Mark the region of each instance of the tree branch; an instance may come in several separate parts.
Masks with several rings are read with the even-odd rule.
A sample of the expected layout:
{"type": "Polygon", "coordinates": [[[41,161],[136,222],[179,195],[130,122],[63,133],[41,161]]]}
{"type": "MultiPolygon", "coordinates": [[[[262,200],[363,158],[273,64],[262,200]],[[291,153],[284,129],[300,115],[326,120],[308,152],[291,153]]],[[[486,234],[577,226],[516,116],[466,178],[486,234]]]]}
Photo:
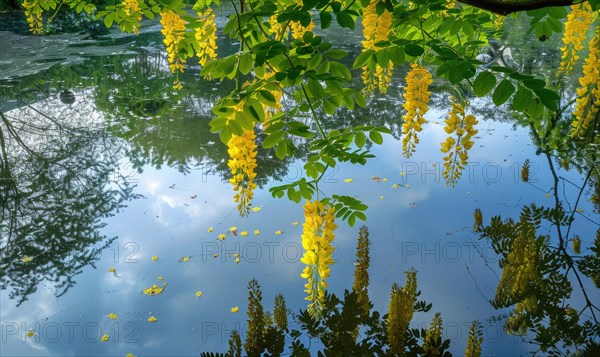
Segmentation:
{"type": "Polygon", "coordinates": [[[511,13],[548,7],[557,6],[568,6],[582,2],[589,1],[587,0],[580,1],[572,0],[538,0],[516,1],[488,0],[456,0],[458,2],[472,6],[502,15],[507,15],[511,13]]]}

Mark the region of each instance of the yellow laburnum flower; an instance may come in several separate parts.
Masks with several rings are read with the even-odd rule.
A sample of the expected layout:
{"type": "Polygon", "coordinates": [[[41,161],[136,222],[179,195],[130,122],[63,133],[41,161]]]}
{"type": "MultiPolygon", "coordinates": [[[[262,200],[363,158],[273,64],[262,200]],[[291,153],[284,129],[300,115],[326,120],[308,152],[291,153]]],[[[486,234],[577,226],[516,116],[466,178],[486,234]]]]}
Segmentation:
{"type": "Polygon", "coordinates": [[[36,34],[43,34],[44,30],[43,20],[42,15],[44,10],[41,6],[40,0],[26,0],[20,5],[25,9],[25,13],[29,27],[31,33],[36,34]]]}
{"type": "Polygon", "coordinates": [[[259,212],[261,211],[261,207],[255,206],[257,207],[253,207],[252,210],[255,212],[259,212]]]}
{"type": "Polygon", "coordinates": [[[415,148],[419,141],[417,134],[422,130],[422,126],[425,122],[424,116],[429,109],[428,104],[430,97],[429,86],[432,82],[432,77],[426,68],[419,67],[417,64],[412,64],[411,69],[408,73],[406,79],[406,86],[404,95],[405,103],[402,105],[407,112],[403,117],[402,131],[403,139],[402,138],[403,153],[406,158],[409,158],[415,150],[415,148]]]}
{"type": "Polygon", "coordinates": [[[443,325],[442,320],[441,314],[439,312],[434,315],[434,317],[431,322],[430,327],[426,332],[424,343],[422,347],[423,349],[424,355],[431,356],[440,356],[439,346],[437,346],[437,341],[440,340],[441,341],[443,325]]]}
{"type": "Polygon", "coordinates": [[[108,272],[115,273],[116,273],[116,269],[113,267],[109,267],[108,270],[108,272]]]}
{"type": "Polygon", "coordinates": [[[214,231],[214,226],[213,228],[212,226],[208,228],[208,231],[209,233],[214,231]]]}
{"type": "Polygon", "coordinates": [[[347,179],[345,179],[344,182],[349,183],[353,182],[353,179],[349,178],[347,179]]]}
{"type": "Polygon", "coordinates": [[[276,230],[275,233],[277,235],[281,235],[282,233],[282,231],[278,230],[276,230]]]}
{"type": "Polygon", "coordinates": [[[241,262],[239,261],[241,261],[239,257],[235,257],[235,263],[237,264],[241,262]]]}
{"type": "Polygon", "coordinates": [[[248,215],[256,184],[254,181],[256,174],[255,170],[257,166],[256,159],[257,152],[256,137],[254,130],[244,130],[243,135],[233,135],[228,142],[228,151],[230,158],[228,162],[232,177],[230,181],[236,193],[233,200],[238,203],[238,211],[241,217],[248,215]]]}
{"type": "Polygon", "coordinates": [[[157,322],[159,320],[154,316],[150,316],[147,320],[148,322],[153,323],[157,322]]]}
{"type": "MultiPolygon", "coordinates": [[[[139,28],[140,24],[139,23],[142,19],[142,11],[140,6],[138,0],[124,0],[120,3],[123,8],[125,15],[124,21],[133,22],[133,27],[132,32],[139,35],[139,28]]],[[[122,25],[121,28],[122,30],[126,30],[122,25]]]]}
{"type": "Polygon", "coordinates": [[[565,29],[563,37],[563,41],[564,45],[561,49],[562,54],[560,66],[560,71],[567,74],[571,72],[575,63],[578,61],[579,57],[578,52],[584,47],[583,43],[585,42],[587,32],[593,20],[594,15],[588,2],[582,2],[571,6],[571,11],[568,16],[565,25],[565,29]]]}
{"type": "Polygon", "coordinates": [[[181,258],[178,260],[181,262],[189,262],[190,258],[190,256],[185,256],[181,258]]]}
{"type": "Polygon", "coordinates": [[[579,236],[577,236],[573,238],[572,243],[572,248],[574,253],[579,255],[580,253],[581,255],[581,240],[579,236]]]}
{"type": "Polygon", "coordinates": [[[444,129],[446,133],[456,136],[449,136],[441,145],[441,149],[442,153],[448,153],[444,158],[444,169],[442,173],[447,185],[454,186],[462,174],[463,169],[468,163],[468,151],[474,144],[472,137],[479,132],[473,128],[478,122],[475,116],[471,115],[465,115],[464,107],[460,104],[456,98],[452,97],[452,107],[449,113],[449,117],[445,121],[446,125],[444,129]]]}
{"type": "MultiPolygon", "coordinates": [[[[161,31],[164,37],[163,41],[166,46],[170,68],[172,73],[183,72],[184,68],[183,64],[179,55],[180,43],[184,40],[185,34],[185,22],[176,12],[169,10],[161,13],[161,18],[160,22],[163,27],[161,31]]],[[[179,84],[178,80],[175,85],[179,84]]]]}
{"type": "Polygon", "coordinates": [[[101,339],[102,342],[108,342],[110,337],[108,336],[110,335],[106,335],[106,334],[102,336],[101,339]]]}
{"type": "Polygon", "coordinates": [[[574,118],[571,128],[570,137],[584,137],[593,126],[592,124],[600,111],[600,66],[597,64],[600,63],[600,28],[598,28],[594,37],[590,43],[589,48],[589,53],[583,66],[583,75],[579,79],[580,86],[577,90],[576,106],[573,114],[574,118]]]}
{"type": "Polygon", "coordinates": [[[108,318],[112,320],[116,320],[118,317],[118,315],[113,313],[111,313],[107,315],[108,318]]]}
{"type": "Polygon", "coordinates": [[[24,263],[27,263],[31,261],[32,261],[33,258],[29,256],[26,256],[24,257],[20,260],[24,263]]]}
{"type": "Polygon", "coordinates": [[[200,19],[201,26],[195,29],[195,38],[197,42],[198,48],[196,55],[199,59],[199,64],[203,67],[209,62],[217,58],[217,52],[216,54],[217,46],[216,41],[217,37],[216,33],[217,29],[215,19],[215,15],[211,8],[207,8],[202,11],[197,13],[200,19]]]}
{"type": "MultiPolygon", "coordinates": [[[[305,32],[309,32],[313,30],[315,26],[311,19],[311,22],[305,27],[300,24],[300,22],[294,21],[290,21],[289,25],[291,29],[291,34],[293,39],[302,39],[304,35],[305,32]]],[[[294,0],[296,4],[303,6],[303,1],[301,0],[294,0]]]]}
{"type": "Polygon", "coordinates": [[[158,256],[154,255],[153,257],[152,255],[152,259],[151,257],[152,261],[158,261],[158,256]]]}
{"type": "Polygon", "coordinates": [[[270,92],[273,97],[275,102],[274,106],[270,106],[262,103],[263,109],[265,113],[265,119],[263,124],[264,128],[270,127],[271,121],[272,116],[281,111],[282,107],[281,100],[283,96],[283,91],[280,83],[273,78],[275,73],[272,70],[268,69],[263,72],[256,77],[264,81],[262,89],[270,92]]]}
{"type": "Polygon", "coordinates": [[[269,33],[274,36],[275,41],[276,40],[284,40],[288,38],[289,34],[289,28],[285,28],[286,33],[283,33],[284,29],[285,23],[279,23],[277,19],[279,13],[276,13],[269,17],[268,22],[270,26],[269,29],[269,33]]]}
{"type": "Polygon", "coordinates": [[[161,276],[157,276],[159,277],[157,278],[159,281],[163,281],[165,279],[161,276]]]}
{"type": "Polygon", "coordinates": [[[292,225],[295,226],[293,227],[298,226],[299,222],[295,221],[293,223],[292,221],[292,225]]]}
{"type": "Polygon", "coordinates": [[[394,184],[393,183],[392,188],[397,189],[399,188],[399,185],[398,184],[394,184]]]}
{"type": "Polygon", "coordinates": [[[237,227],[235,226],[231,226],[229,229],[230,232],[235,232],[237,231],[237,227]]]}
{"type": "Polygon", "coordinates": [[[330,267],[333,263],[332,254],[334,250],[332,243],[335,237],[334,232],[337,226],[334,222],[335,216],[335,210],[332,206],[326,207],[319,201],[310,202],[308,199],[304,207],[304,211],[305,223],[303,224],[302,245],[305,251],[300,261],[306,265],[301,275],[302,278],[307,279],[305,286],[305,291],[308,295],[305,299],[311,301],[308,307],[308,311],[314,316],[319,316],[323,308],[324,299],[327,285],[326,280],[330,274],[330,267]]]}
{"type": "Polygon", "coordinates": [[[226,236],[227,235],[222,233],[218,235],[218,239],[222,241],[223,240],[225,240],[226,236]]]}
{"type": "Polygon", "coordinates": [[[249,235],[248,231],[243,231],[239,234],[243,237],[245,237],[249,235]]]}
{"type": "Polygon", "coordinates": [[[200,291],[197,291],[195,294],[195,296],[199,298],[200,297],[204,294],[200,291]]]}
{"type": "Polygon", "coordinates": [[[234,307],[233,306],[230,310],[232,314],[233,313],[235,314],[239,312],[240,310],[241,309],[237,306],[234,307]]]}
{"type": "MultiPolygon", "coordinates": [[[[363,51],[370,50],[377,50],[378,48],[375,44],[382,41],[387,41],[392,23],[392,13],[386,9],[379,16],[376,9],[379,1],[371,1],[367,7],[363,11],[363,20],[362,18],[364,40],[362,41],[363,51]]],[[[362,67],[362,79],[365,86],[363,91],[368,94],[378,90],[382,93],[386,93],[390,85],[393,67],[393,63],[389,61],[387,67],[383,68],[377,63],[374,69],[366,65],[362,67]]]]}
{"type": "Polygon", "coordinates": [[[256,235],[260,235],[260,231],[258,230],[254,230],[253,234],[254,233],[256,235]]]}
{"type": "Polygon", "coordinates": [[[137,357],[131,353],[129,353],[125,356],[128,357],[137,357]]]}
{"type": "Polygon", "coordinates": [[[29,337],[34,337],[38,334],[33,330],[29,330],[28,332],[27,330],[26,336],[29,337]]]}

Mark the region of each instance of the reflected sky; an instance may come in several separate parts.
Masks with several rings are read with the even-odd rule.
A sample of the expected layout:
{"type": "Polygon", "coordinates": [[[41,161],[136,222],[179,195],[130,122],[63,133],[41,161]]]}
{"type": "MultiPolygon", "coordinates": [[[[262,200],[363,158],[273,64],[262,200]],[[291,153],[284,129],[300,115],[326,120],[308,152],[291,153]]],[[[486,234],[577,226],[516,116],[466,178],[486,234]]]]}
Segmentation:
{"type": "MultiPolygon", "coordinates": [[[[52,285],[43,286],[18,309],[5,291],[0,292],[0,314],[2,318],[2,354],[20,356],[84,356],[99,355],[122,356],[130,352],[138,356],[171,355],[191,356],[203,351],[225,351],[229,334],[234,328],[245,332],[247,281],[257,277],[262,287],[265,309],[272,310],[272,300],[277,293],[282,292],[294,312],[306,307],[300,273],[302,206],[286,200],[272,198],[267,189],[280,183],[272,180],[255,194],[254,205],[263,209],[243,219],[238,217],[230,184],[213,171],[199,167],[184,173],[174,167],[145,165],[139,172],[128,159],[122,158],[117,168],[144,198],[132,201],[115,216],[107,219],[101,234],[118,239],[102,255],[95,265],[85,267],[77,279],[77,285],[60,298],[55,298],[52,285]],[[164,294],[152,297],[144,295],[142,289],[160,283],[159,275],[167,284],[164,294]],[[246,237],[230,235],[222,242],[217,239],[218,233],[226,233],[232,225],[251,233],[246,237]],[[98,342],[102,334],[110,335],[110,343],[98,342]],[[30,328],[39,334],[32,338],[24,337],[30,328]],[[114,322],[106,317],[114,312],[120,317],[114,322]],[[146,321],[151,314],[159,319],[155,324],[146,321]],[[230,308],[240,306],[240,314],[231,314],[230,308]],[[241,254],[241,263],[235,264],[234,253],[241,254]],[[199,290],[204,294],[199,299],[194,294],[199,290]],[[191,257],[187,263],[179,260],[186,256],[191,257]]],[[[486,222],[493,215],[517,217],[522,206],[532,203],[550,204],[551,177],[544,158],[537,155],[526,128],[517,128],[497,117],[479,117],[478,134],[463,176],[454,189],[446,187],[442,175],[442,154],[438,147],[446,136],[443,130],[444,108],[431,108],[415,154],[408,160],[402,156],[401,143],[388,136],[382,146],[372,148],[377,157],[363,166],[341,165],[325,176],[321,188],[326,195],[345,194],[357,197],[369,206],[367,213],[371,240],[370,296],[377,311],[386,311],[392,282],[404,284],[404,270],[417,269],[421,298],[434,304],[431,312],[415,314],[414,326],[427,326],[435,312],[442,312],[446,338],[451,339],[452,352],[460,356],[466,345],[470,321],[477,319],[484,323],[484,355],[524,355],[531,347],[502,332],[500,324],[485,321],[504,312],[490,306],[499,277],[497,258],[488,243],[479,241],[471,229],[473,209],[481,208],[486,222]],[[520,169],[526,158],[532,161],[531,184],[519,182],[520,169]]],[[[329,283],[331,291],[339,296],[352,285],[357,227],[352,228],[340,222],[335,241],[334,265],[329,283]]],[[[293,160],[281,182],[291,182],[299,178],[304,163],[293,160]]],[[[593,236],[594,224],[581,218],[574,226],[581,236],[593,236]]],[[[558,175],[576,184],[582,183],[579,173],[561,170],[558,175]]],[[[565,197],[573,197],[576,188],[565,183],[565,197]]],[[[588,216],[591,206],[586,199],[581,207],[588,216]]],[[[92,95],[81,91],[78,96],[92,95]]],[[[222,145],[215,136],[215,145],[222,145]]]]}

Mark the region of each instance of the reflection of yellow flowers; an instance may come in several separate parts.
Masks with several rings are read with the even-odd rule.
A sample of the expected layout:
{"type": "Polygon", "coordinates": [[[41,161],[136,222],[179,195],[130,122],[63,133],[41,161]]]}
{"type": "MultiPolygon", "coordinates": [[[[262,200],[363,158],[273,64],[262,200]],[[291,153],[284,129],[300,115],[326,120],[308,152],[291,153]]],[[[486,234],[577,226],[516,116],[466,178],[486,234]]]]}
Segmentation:
{"type": "Polygon", "coordinates": [[[481,354],[481,345],[483,341],[483,338],[481,338],[482,333],[481,332],[481,327],[478,323],[474,321],[471,325],[469,332],[469,336],[467,346],[465,352],[465,357],[479,357],[481,354]]]}
{"type": "Polygon", "coordinates": [[[21,260],[23,263],[27,263],[31,261],[32,259],[32,257],[28,256],[23,257],[21,260]]]}
{"type": "MultiPolygon", "coordinates": [[[[392,13],[386,9],[378,16],[376,7],[380,1],[371,1],[367,7],[363,11],[363,32],[364,40],[362,41],[363,51],[370,50],[378,50],[376,43],[387,40],[390,30],[392,22],[392,13]]],[[[369,93],[378,90],[382,93],[386,93],[391,81],[391,76],[393,68],[393,63],[389,62],[385,69],[378,64],[373,68],[366,65],[362,68],[363,73],[362,78],[365,85],[364,92],[369,93]]]]}
{"type": "Polygon", "coordinates": [[[112,320],[116,320],[118,317],[118,315],[113,313],[111,313],[107,315],[108,318],[112,320]]]}
{"type": "Polygon", "coordinates": [[[239,234],[243,237],[245,237],[249,235],[248,231],[243,231],[239,234]]]}
{"type": "Polygon", "coordinates": [[[254,230],[254,232],[252,232],[256,235],[260,235],[260,230],[254,230]]]}
{"type": "Polygon", "coordinates": [[[150,316],[147,320],[148,322],[153,323],[157,322],[159,320],[154,316],[150,316]]]}
{"type": "Polygon", "coordinates": [[[257,150],[255,130],[244,130],[243,135],[233,135],[228,142],[228,151],[230,158],[228,162],[232,177],[229,182],[233,185],[235,193],[234,197],[234,201],[238,203],[238,212],[242,217],[248,214],[256,185],[254,181],[256,174],[255,170],[257,166],[256,161],[257,150]]]}
{"type": "Polygon", "coordinates": [[[430,94],[428,88],[432,81],[432,77],[426,68],[419,67],[417,64],[411,64],[411,70],[407,73],[406,82],[407,82],[404,95],[405,101],[403,106],[407,113],[403,116],[402,133],[403,137],[402,142],[404,156],[409,158],[415,150],[415,148],[419,141],[417,134],[422,130],[422,126],[425,122],[424,116],[429,109],[428,105],[430,94]]]}
{"type": "Polygon", "coordinates": [[[208,231],[209,233],[214,231],[214,226],[213,228],[212,226],[208,228],[208,231]]]}
{"type": "Polygon", "coordinates": [[[301,277],[308,280],[305,286],[305,291],[308,295],[305,299],[311,301],[308,307],[308,311],[313,315],[318,316],[322,311],[325,295],[325,290],[328,285],[326,281],[330,274],[330,267],[333,263],[332,254],[334,249],[332,243],[335,237],[334,231],[338,226],[334,223],[335,215],[335,210],[332,206],[326,207],[319,201],[310,202],[308,200],[304,206],[304,212],[305,222],[303,225],[302,244],[305,252],[301,260],[306,266],[301,275],[301,277]]]}
{"type": "Polygon", "coordinates": [[[401,289],[396,283],[393,284],[391,294],[388,313],[388,340],[390,347],[390,352],[394,355],[403,355],[405,344],[405,338],[407,329],[409,324],[412,319],[414,311],[414,305],[416,301],[416,295],[417,283],[415,270],[406,272],[407,282],[405,286],[401,289]]]}
{"type": "Polygon", "coordinates": [[[152,259],[151,257],[152,261],[158,261],[158,256],[154,255],[153,257],[152,255],[152,259]]]}
{"type": "Polygon", "coordinates": [[[143,292],[145,295],[149,295],[153,296],[161,294],[164,290],[164,287],[161,287],[156,284],[155,284],[151,287],[149,287],[143,290],[143,292]]]}
{"type": "Polygon", "coordinates": [[[106,334],[102,336],[101,339],[102,342],[108,342],[110,337],[108,336],[110,335],[106,335],[106,334]]]}
{"type": "Polygon", "coordinates": [[[26,336],[29,337],[34,337],[38,334],[33,330],[29,330],[28,332],[27,330],[26,336]]]}
{"type": "Polygon", "coordinates": [[[578,53],[584,46],[583,44],[586,38],[587,32],[593,20],[593,13],[588,2],[582,2],[571,6],[571,11],[568,16],[565,25],[565,29],[563,39],[564,46],[561,48],[562,56],[560,66],[560,71],[568,74],[572,71],[574,64],[578,61],[579,57],[578,53]]]}
{"type": "Polygon", "coordinates": [[[231,312],[235,314],[239,312],[240,310],[241,309],[237,306],[233,307],[230,310],[231,312]]]}
{"type": "Polygon", "coordinates": [[[200,291],[197,291],[195,294],[195,296],[199,298],[200,297],[204,294],[200,291]]]}
{"type": "Polygon", "coordinates": [[[222,241],[223,240],[226,238],[226,234],[221,233],[221,234],[218,235],[218,239],[222,241]]]}
{"type": "Polygon", "coordinates": [[[211,8],[207,8],[202,11],[197,13],[200,19],[201,26],[195,29],[195,38],[197,42],[197,56],[199,59],[199,64],[204,67],[208,62],[214,60],[217,56],[216,52],[217,48],[216,39],[217,39],[216,32],[217,29],[215,21],[215,15],[211,8]]]}

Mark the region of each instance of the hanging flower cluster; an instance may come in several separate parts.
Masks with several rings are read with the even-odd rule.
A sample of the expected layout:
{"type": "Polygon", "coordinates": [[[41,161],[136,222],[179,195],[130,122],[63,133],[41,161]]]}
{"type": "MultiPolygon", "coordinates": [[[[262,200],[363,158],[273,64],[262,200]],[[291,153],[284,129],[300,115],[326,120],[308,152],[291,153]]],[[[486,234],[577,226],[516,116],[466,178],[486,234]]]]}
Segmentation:
{"type": "MultiPolygon", "coordinates": [[[[162,12],[160,22],[163,27],[161,31],[164,37],[163,41],[167,48],[169,65],[172,73],[181,72],[182,74],[184,70],[184,66],[179,55],[180,44],[185,36],[185,22],[178,14],[173,11],[162,12]]],[[[177,79],[174,85],[174,89],[181,89],[182,87],[178,79],[177,79]]]]}
{"type": "Polygon", "coordinates": [[[270,70],[266,70],[262,75],[257,74],[257,78],[264,80],[266,84],[263,88],[271,93],[271,94],[275,100],[275,106],[272,107],[265,104],[262,105],[265,113],[265,119],[263,124],[266,129],[270,124],[270,120],[273,116],[275,114],[281,111],[282,107],[281,100],[283,96],[283,92],[279,85],[277,81],[269,81],[276,73],[270,70]]]}
{"type": "MultiPolygon", "coordinates": [[[[377,50],[376,43],[387,40],[390,30],[392,22],[392,13],[385,9],[382,14],[378,15],[376,9],[378,1],[372,1],[363,11],[363,32],[364,40],[362,41],[363,51],[370,50],[377,50]]],[[[378,90],[382,93],[386,93],[390,85],[393,67],[393,63],[389,62],[386,68],[381,67],[378,63],[374,69],[366,65],[362,67],[362,79],[365,86],[364,90],[367,94],[378,90]]]]}
{"type": "Polygon", "coordinates": [[[40,0],[26,0],[20,5],[25,9],[25,13],[29,26],[30,32],[37,35],[43,33],[43,21],[42,17],[43,9],[40,5],[40,0]]]}
{"type": "Polygon", "coordinates": [[[238,211],[241,217],[248,215],[256,185],[254,181],[256,174],[255,170],[257,166],[256,159],[257,152],[256,137],[254,131],[245,129],[242,135],[232,135],[227,144],[230,158],[227,163],[232,175],[230,182],[233,186],[235,192],[234,201],[238,203],[238,211]]]}
{"type": "Polygon", "coordinates": [[[284,29],[286,25],[285,23],[279,23],[277,19],[277,18],[279,14],[275,12],[275,14],[269,17],[268,22],[270,26],[269,31],[270,34],[273,35],[276,40],[280,40],[281,39],[285,40],[288,36],[289,35],[289,31],[286,27],[286,33],[283,33],[284,29]]]}
{"type": "Polygon", "coordinates": [[[140,6],[138,0],[123,0],[121,4],[125,13],[126,19],[135,20],[132,31],[136,34],[139,34],[139,23],[142,19],[141,11],[142,11],[140,6]]]}
{"type": "Polygon", "coordinates": [[[201,21],[202,26],[195,28],[195,38],[197,42],[197,55],[199,59],[199,64],[204,67],[209,61],[216,59],[217,55],[216,51],[217,47],[216,41],[217,37],[216,33],[217,29],[215,19],[216,17],[211,8],[207,8],[202,11],[197,13],[201,21]]]}
{"type": "Polygon", "coordinates": [[[406,274],[407,280],[406,285],[401,289],[395,282],[392,287],[390,302],[388,312],[388,343],[390,347],[390,351],[391,355],[398,356],[404,355],[406,332],[409,324],[412,319],[414,311],[414,305],[416,301],[417,288],[416,271],[408,271],[406,274]]]}
{"type": "Polygon", "coordinates": [[[597,29],[594,37],[590,43],[589,50],[589,54],[583,66],[583,75],[579,79],[580,86],[577,90],[578,97],[576,101],[576,106],[573,114],[574,118],[570,133],[571,137],[580,137],[584,136],[588,129],[592,127],[592,124],[600,109],[600,68],[597,63],[600,63],[600,29],[597,29]]]}
{"type": "Polygon", "coordinates": [[[579,58],[578,52],[583,49],[587,31],[588,31],[593,20],[593,13],[588,2],[583,2],[571,6],[571,11],[568,16],[565,25],[565,29],[563,37],[563,41],[564,45],[561,49],[562,55],[560,66],[560,71],[566,73],[570,73],[579,58]]]}
{"type": "Polygon", "coordinates": [[[419,67],[417,64],[411,64],[412,69],[408,73],[406,79],[407,84],[404,95],[405,101],[403,107],[407,112],[403,117],[402,131],[403,137],[402,143],[404,157],[409,158],[415,150],[415,148],[419,141],[417,134],[422,130],[422,126],[425,122],[424,116],[429,109],[428,105],[430,94],[428,88],[432,81],[432,77],[426,68],[419,67]]]}
{"type": "Polygon", "coordinates": [[[449,153],[444,158],[444,169],[442,173],[447,185],[454,186],[462,174],[462,171],[468,163],[468,151],[474,144],[472,137],[479,132],[473,128],[478,122],[474,115],[465,115],[465,108],[452,96],[452,107],[449,113],[449,118],[445,120],[446,125],[444,129],[446,133],[456,135],[455,137],[449,136],[441,145],[441,153],[449,153]]]}
{"type": "Polygon", "coordinates": [[[311,301],[308,307],[308,311],[314,316],[319,316],[323,308],[325,293],[327,285],[326,280],[330,274],[330,267],[333,263],[332,254],[334,250],[332,243],[335,237],[334,232],[337,226],[334,222],[335,216],[335,210],[332,206],[326,207],[322,202],[318,201],[310,202],[308,200],[304,206],[304,211],[305,223],[303,224],[302,245],[305,252],[300,262],[307,264],[300,277],[309,280],[305,285],[305,291],[308,295],[305,299],[311,301]]]}
{"type": "MultiPolygon", "coordinates": [[[[291,21],[289,25],[290,25],[291,30],[292,38],[297,40],[303,38],[305,32],[309,32],[313,30],[315,26],[313,22],[311,21],[306,27],[304,26],[299,22],[295,21],[291,21]]],[[[294,0],[297,5],[303,6],[303,1],[301,0],[294,0]]]]}

